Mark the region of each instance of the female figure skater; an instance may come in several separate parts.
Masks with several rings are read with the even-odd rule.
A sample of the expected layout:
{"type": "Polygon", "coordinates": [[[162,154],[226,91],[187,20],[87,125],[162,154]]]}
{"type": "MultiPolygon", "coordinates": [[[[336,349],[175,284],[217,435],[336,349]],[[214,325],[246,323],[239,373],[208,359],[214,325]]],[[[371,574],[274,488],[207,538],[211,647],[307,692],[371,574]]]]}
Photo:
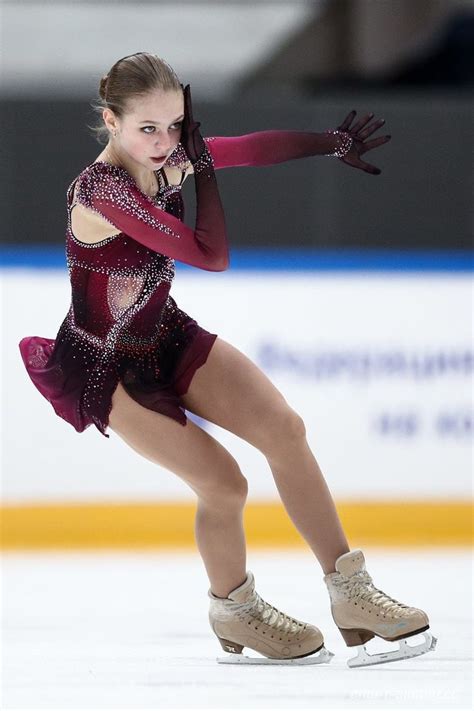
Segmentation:
{"type": "MultiPolygon", "coordinates": [[[[109,137],[104,150],[74,179],[67,191],[68,217],[66,251],[72,294],[71,306],[55,338],[24,337],[18,347],[31,380],[60,416],[81,432],[93,423],[105,437],[108,426],[139,454],[179,475],[198,495],[195,537],[210,581],[210,624],[230,660],[251,661],[240,653],[245,646],[264,655],[252,661],[271,663],[318,663],[331,660],[319,628],[290,617],[264,601],[255,590],[254,576],[246,568],[246,552],[242,516],[248,485],[235,459],[220,443],[186,417],[185,409],[226,429],[258,448],[266,456],[286,511],[318,559],[329,593],[333,618],[348,646],[363,645],[376,635],[387,640],[401,640],[428,629],[429,621],[424,611],[404,605],[374,587],[361,550],[350,551],[331,494],[306,440],[304,422],[260,369],[235,347],[209,332],[179,308],[170,294],[175,259],[208,271],[227,270],[229,263],[224,214],[214,171],[225,167],[270,165],[306,156],[333,155],[348,165],[376,175],[382,171],[360,158],[368,151],[389,141],[390,135],[367,140],[385,121],[369,114],[352,125],[356,112],[352,111],[336,130],[321,133],[271,130],[232,137],[202,137],[192,113],[190,86],[183,87],[173,69],[157,55],[141,52],[119,59],[100,83],[102,125],[95,130],[109,137]],[[183,224],[182,183],[193,172],[197,202],[195,230],[183,224]]],[[[415,647],[403,643],[398,651],[368,657],[362,647],[354,666],[414,656],[434,648],[435,639],[425,631],[425,642],[415,647]]]]}

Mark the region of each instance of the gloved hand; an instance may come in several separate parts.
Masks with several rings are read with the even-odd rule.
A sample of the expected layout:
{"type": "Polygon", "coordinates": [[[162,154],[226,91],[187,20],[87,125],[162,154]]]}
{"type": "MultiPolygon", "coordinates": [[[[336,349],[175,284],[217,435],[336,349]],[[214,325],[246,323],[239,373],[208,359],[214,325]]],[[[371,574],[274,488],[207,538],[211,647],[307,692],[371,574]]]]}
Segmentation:
{"type": "Polygon", "coordinates": [[[184,95],[184,116],[181,128],[181,137],[180,141],[185,150],[190,162],[194,165],[201,157],[206,147],[205,143],[199,129],[201,123],[194,121],[192,111],[192,104],[189,84],[185,87],[181,84],[184,95]]]}
{"type": "Polygon", "coordinates": [[[373,119],[374,114],[370,113],[366,115],[350,128],[350,126],[356,115],[356,111],[352,110],[336,130],[345,132],[349,134],[353,140],[351,148],[344,156],[338,159],[353,167],[361,169],[368,173],[377,175],[381,173],[381,170],[375,166],[361,160],[360,156],[372,149],[386,143],[391,139],[390,135],[381,136],[367,142],[363,142],[372,134],[385,123],[385,119],[379,119],[370,125],[366,125],[373,119]]]}

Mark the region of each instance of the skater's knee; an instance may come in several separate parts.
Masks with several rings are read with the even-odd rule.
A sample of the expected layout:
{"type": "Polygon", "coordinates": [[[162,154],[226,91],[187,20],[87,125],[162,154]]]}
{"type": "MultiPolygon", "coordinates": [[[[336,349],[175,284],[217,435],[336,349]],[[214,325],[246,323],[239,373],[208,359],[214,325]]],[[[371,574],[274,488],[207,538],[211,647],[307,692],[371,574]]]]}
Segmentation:
{"type": "Polygon", "coordinates": [[[213,492],[211,492],[207,499],[211,501],[213,505],[218,507],[222,510],[229,508],[242,508],[246,501],[248,493],[248,480],[241,474],[240,474],[218,485],[213,492]]]}
{"type": "Polygon", "coordinates": [[[243,508],[248,495],[248,482],[241,472],[238,463],[234,460],[230,458],[225,471],[220,471],[215,479],[208,481],[199,487],[198,495],[201,502],[206,505],[213,508],[217,508],[221,511],[229,510],[229,508],[243,508]]]}
{"type": "Polygon", "coordinates": [[[281,453],[285,453],[291,445],[300,442],[306,438],[306,428],[303,418],[294,410],[288,405],[280,407],[273,412],[266,423],[261,450],[268,458],[275,458],[281,453]]]}
{"type": "Polygon", "coordinates": [[[306,427],[303,419],[296,411],[289,407],[285,412],[283,424],[287,433],[287,437],[291,440],[298,441],[306,438],[306,427]]]}

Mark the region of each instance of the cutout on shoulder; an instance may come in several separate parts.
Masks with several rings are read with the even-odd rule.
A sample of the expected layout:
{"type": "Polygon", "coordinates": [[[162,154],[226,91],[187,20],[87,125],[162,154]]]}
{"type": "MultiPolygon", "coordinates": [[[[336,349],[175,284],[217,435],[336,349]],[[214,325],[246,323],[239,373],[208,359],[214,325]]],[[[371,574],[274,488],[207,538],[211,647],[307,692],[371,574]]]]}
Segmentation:
{"type": "Polygon", "coordinates": [[[70,210],[70,221],[71,231],[75,239],[86,244],[94,244],[107,238],[121,234],[120,230],[115,227],[107,220],[97,212],[85,206],[77,200],[78,190],[78,185],[76,184],[73,194],[70,210]]]}
{"type": "Polygon", "coordinates": [[[96,161],[86,167],[71,184],[68,194],[70,221],[70,230],[74,238],[79,242],[91,245],[99,243],[106,239],[120,235],[121,231],[115,225],[93,208],[91,201],[92,192],[96,183],[100,184],[101,180],[107,180],[106,176],[111,172],[121,174],[121,169],[107,164],[101,161],[96,161]],[[71,195],[70,192],[73,185],[74,187],[71,195]]]}
{"type": "Polygon", "coordinates": [[[119,230],[112,231],[113,227],[109,222],[95,212],[79,203],[74,203],[71,208],[71,231],[73,235],[78,241],[90,244],[94,244],[107,238],[121,234],[119,230]]]}

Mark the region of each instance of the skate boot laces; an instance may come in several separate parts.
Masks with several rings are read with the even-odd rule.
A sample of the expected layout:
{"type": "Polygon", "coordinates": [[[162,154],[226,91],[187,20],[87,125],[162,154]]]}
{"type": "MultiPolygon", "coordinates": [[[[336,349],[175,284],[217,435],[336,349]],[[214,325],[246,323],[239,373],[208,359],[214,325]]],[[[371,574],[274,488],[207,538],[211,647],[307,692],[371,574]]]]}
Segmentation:
{"type": "Polygon", "coordinates": [[[382,609],[387,614],[393,614],[398,617],[405,617],[410,615],[413,609],[411,607],[399,602],[374,586],[372,579],[366,570],[357,572],[350,576],[341,580],[341,588],[351,597],[355,596],[361,599],[371,603],[382,609]]]}
{"type": "Polygon", "coordinates": [[[307,625],[287,615],[268,603],[259,596],[255,591],[249,601],[241,604],[240,608],[243,612],[247,612],[259,621],[268,625],[279,632],[290,633],[303,632],[307,625]]]}

